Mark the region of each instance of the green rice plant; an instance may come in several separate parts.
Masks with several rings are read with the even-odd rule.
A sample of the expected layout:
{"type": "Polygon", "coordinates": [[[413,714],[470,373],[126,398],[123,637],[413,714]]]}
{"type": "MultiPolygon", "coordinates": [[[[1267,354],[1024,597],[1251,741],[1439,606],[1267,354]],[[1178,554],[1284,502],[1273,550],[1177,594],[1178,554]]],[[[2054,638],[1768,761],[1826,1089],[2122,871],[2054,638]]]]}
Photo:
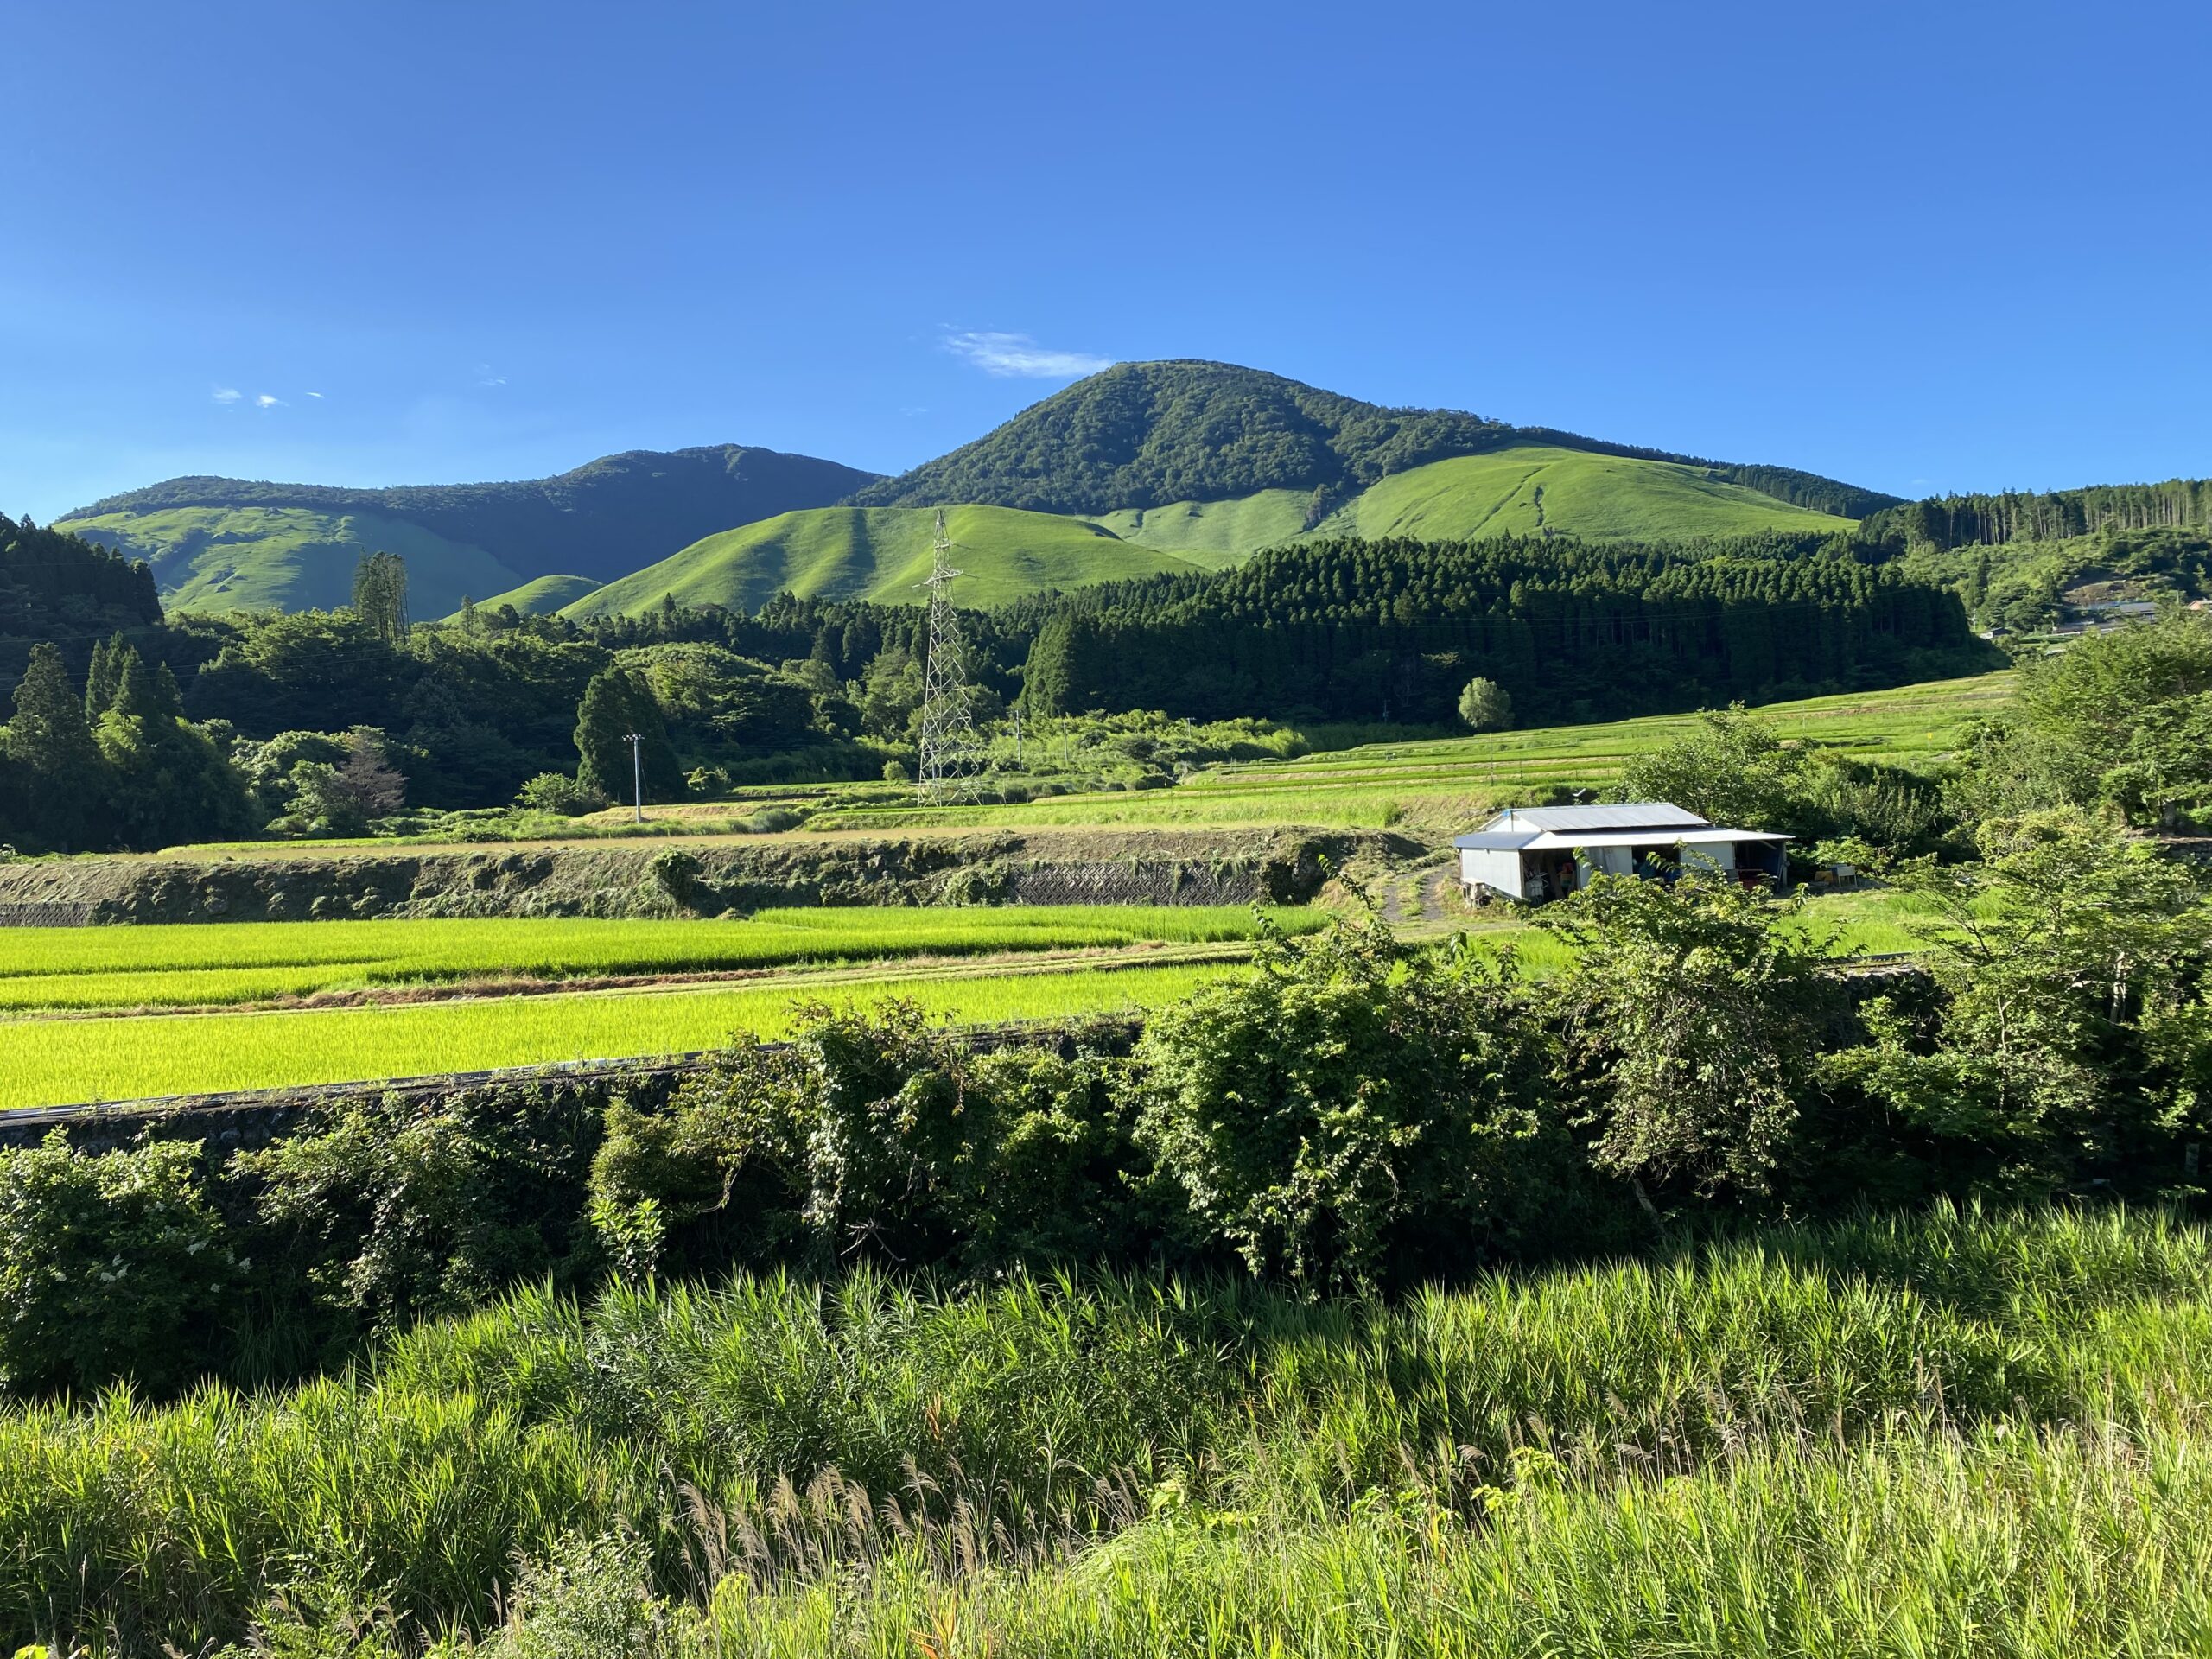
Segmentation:
{"type": "Polygon", "coordinates": [[[777,979],[742,988],[706,988],[467,998],[427,1003],[302,1010],[0,1020],[0,1109],[259,1089],[696,1052],[785,1033],[798,995],[848,1002],[911,996],[928,1012],[959,1024],[990,1024],[1145,1007],[1181,997],[1230,963],[1023,971],[1001,968],[921,976],[909,969],[806,980],[777,979]]]}
{"type": "Polygon", "coordinates": [[[938,956],[1120,947],[1146,942],[1197,944],[1255,938],[1263,925],[1294,933],[1325,925],[1326,917],[1309,911],[1230,906],[1074,906],[781,909],[763,911],[747,919],[441,918],[183,925],[153,927],[10,929],[0,969],[0,1010],[208,1006],[340,990],[454,982],[485,978],[539,980],[710,972],[938,956]]]}

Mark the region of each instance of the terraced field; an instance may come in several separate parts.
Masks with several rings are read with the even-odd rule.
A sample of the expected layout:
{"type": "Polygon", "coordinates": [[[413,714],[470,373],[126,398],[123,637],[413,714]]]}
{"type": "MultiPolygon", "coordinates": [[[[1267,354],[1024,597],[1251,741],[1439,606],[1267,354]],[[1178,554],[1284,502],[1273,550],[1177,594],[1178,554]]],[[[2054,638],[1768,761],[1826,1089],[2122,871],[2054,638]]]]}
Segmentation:
{"type": "Polygon", "coordinates": [[[962,1025],[1052,1018],[1154,1006],[1180,997],[1230,964],[1202,962],[1153,966],[1002,965],[980,971],[889,970],[794,976],[746,987],[476,997],[429,1003],[324,1009],[0,1020],[0,1110],[85,1102],[271,1088],[694,1052],[784,1034],[801,997],[849,1003],[910,996],[931,1014],[962,1025]]]}
{"type": "MultiPolygon", "coordinates": [[[[486,982],[509,984],[801,969],[830,963],[1104,950],[1149,944],[1202,944],[1253,939],[1260,925],[1248,908],[1132,906],[960,909],[826,909],[763,911],[745,920],[415,919],[9,930],[0,976],[0,1009],[21,1012],[217,1007],[356,991],[372,994],[486,982]]],[[[1297,932],[1323,922],[1315,912],[1277,911],[1271,924],[1297,932]]]]}
{"type": "MultiPolygon", "coordinates": [[[[1499,800],[1524,800],[1554,786],[1604,791],[1617,781],[1628,759],[1680,735],[1696,718],[1685,714],[1433,740],[1384,742],[1306,756],[1294,761],[1237,764],[1212,768],[1168,791],[1055,798],[1019,805],[933,810],[902,808],[831,810],[810,821],[817,829],[877,829],[970,824],[1305,824],[1391,828],[1432,834],[1463,828],[1499,800]]],[[[1769,705],[1755,711],[1783,736],[1904,765],[1924,764],[1954,749],[1966,724],[1993,713],[2011,695],[2013,675],[2007,671],[1973,677],[1769,705]]]]}
{"type": "MultiPolygon", "coordinates": [[[[771,911],[745,921],[423,920],[10,930],[0,998],[0,1109],[152,1096],[277,1087],[696,1051],[724,1045],[739,1034],[779,1035],[796,1001],[912,996],[945,1019],[972,1024],[1098,1012],[1169,1001],[1239,959],[1261,925],[1252,912],[1231,908],[1103,906],[1023,909],[771,911]],[[346,1006],[245,1007],[313,997],[346,1006]]],[[[1325,925],[1319,912],[1281,912],[1273,924],[1297,931],[1325,925]]]]}

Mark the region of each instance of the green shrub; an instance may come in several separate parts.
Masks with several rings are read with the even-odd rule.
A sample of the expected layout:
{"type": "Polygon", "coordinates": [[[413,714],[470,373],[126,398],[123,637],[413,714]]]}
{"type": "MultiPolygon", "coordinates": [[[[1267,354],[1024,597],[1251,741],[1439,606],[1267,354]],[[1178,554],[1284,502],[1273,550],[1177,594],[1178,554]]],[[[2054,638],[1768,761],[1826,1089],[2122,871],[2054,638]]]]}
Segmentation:
{"type": "Polygon", "coordinates": [[[661,1114],[614,1109],[592,1172],[591,1212],[610,1255],[633,1259],[664,1228],[673,1271],[808,1258],[823,1264],[858,1253],[894,1262],[944,1264],[976,1272],[1016,1262],[1078,1262],[1134,1255],[1165,1223],[1133,1137],[1134,1111],[1117,1062],[1096,1054],[1026,1047],[977,1056],[931,1025],[918,1005],[893,1001],[868,1010],[814,1006],[787,1050],[739,1048],[716,1074],[683,1085],[661,1114]]]}
{"type": "Polygon", "coordinates": [[[327,1109],[271,1147],[235,1159],[232,1176],[249,1192],[264,1264],[258,1275],[276,1320],[308,1327],[295,1333],[302,1344],[341,1340],[357,1329],[400,1329],[420,1319],[465,1310],[518,1282],[574,1271],[578,1246],[595,1266],[582,1216],[584,1177],[597,1142],[602,1101],[594,1090],[551,1086],[459,1091],[428,1110],[353,1099],[327,1109]]]}
{"type": "Polygon", "coordinates": [[[603,809],[607,804],[607,797],[600,791],[562,772],[544,772],[531,778],[518,789],[515,799],[519,807],[563,817],[577,817],[603,809]]]}
{"type": "Polygon", "coordinates": [[[1282,1274],[1312,1290],[1373,1277],[1401,1258],[1466,1261],[1516,1231],[1536,1205],[1554,1197],[1563,1139],[1541,1086],[1548,1067],[1542,1033],[1514,981],[1396,946],[1385,930],[1344,926],[1307,940],[1272,940],[1255,975],[1211,985],[1152,1020],[1138,1054],[1148,1074],[1141,1139],[1183,1191],[1198,1224],[1262,1274],[1282,1274]]]}
{"type": "Polygon", "coordinates": [[[230,1307],[245,1268],[229,1249],[219,1217],[207,1197],[198,1144],[172,1141],[95,1155],[76,1154],[58,1128],[36,1148],[0,1150],[0,1386],[18,1393],[92,1389],[125,1376],[152,1390],[164,1390],[194,1375],[215,1349],[215,1325],[230,1307]]]}
{"type": "Polygon", "coordinates": [[[1800,1113],[1819,1093],[1818,1053],[1837,987],[1820,972],[1820,953],[1777,922],[1774,906],[1731,878],[1693,873],[1669,885],[1633,877],[1599,876],[1568,901],[1541,912],[1538,924],[1573,947],[1569,969],[1550,982],[1548,1001],[1562,1028],[1566,1105],[1595,1132],[1592,1154],[1599,1166],[1637,1183],[1639,1196],[1671,1184],[1704,1198],[1764,1196],[1796,1144],[1800,1113]]]}

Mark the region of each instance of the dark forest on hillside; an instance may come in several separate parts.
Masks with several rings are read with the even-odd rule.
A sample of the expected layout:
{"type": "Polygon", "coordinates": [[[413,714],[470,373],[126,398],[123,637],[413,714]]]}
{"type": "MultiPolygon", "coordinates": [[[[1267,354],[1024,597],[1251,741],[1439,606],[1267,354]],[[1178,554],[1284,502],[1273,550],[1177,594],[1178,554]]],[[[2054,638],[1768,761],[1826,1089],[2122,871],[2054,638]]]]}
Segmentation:
{"type": "Polygon", "coordinates": [[[1968,672],[1999,660],[1970,631],[1956,598],[1833,550],[1779,557],[1783,537],[1694,557],[1632,543],[1586,547],[1527,539],[1445,546],[1405,541],[1328,543],[1266,553],[1225,575],[1116,584],[1020,608],[1037,619],[1027,677],[1029,696],[1041,712],[1137,706],[1201,718],[1260,708],[1287,719],[1445,721],[1470,674],[1495,678],[1522,708],[1578,719],[1968,672]]]}

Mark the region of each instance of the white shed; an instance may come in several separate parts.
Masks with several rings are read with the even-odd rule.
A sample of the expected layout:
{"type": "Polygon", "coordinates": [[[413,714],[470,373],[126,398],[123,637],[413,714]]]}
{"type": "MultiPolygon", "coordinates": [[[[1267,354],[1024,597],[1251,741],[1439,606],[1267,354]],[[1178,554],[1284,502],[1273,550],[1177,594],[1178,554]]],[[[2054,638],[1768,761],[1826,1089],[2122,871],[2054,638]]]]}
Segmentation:
{"type": "Polygon", "coordinates": [[[1780,888],[1787,884],[1786,835],[1724,828],[1669,803],[1645,802],[1602,805],[1505,809],[1476,831],[1456,839],[1463,889],[1478,901],[1497,897],[1531,902],[1565,896],[1599,874],[1638,874],[1665,880],[1685,870],[1701,868],[1780,888]]]}

